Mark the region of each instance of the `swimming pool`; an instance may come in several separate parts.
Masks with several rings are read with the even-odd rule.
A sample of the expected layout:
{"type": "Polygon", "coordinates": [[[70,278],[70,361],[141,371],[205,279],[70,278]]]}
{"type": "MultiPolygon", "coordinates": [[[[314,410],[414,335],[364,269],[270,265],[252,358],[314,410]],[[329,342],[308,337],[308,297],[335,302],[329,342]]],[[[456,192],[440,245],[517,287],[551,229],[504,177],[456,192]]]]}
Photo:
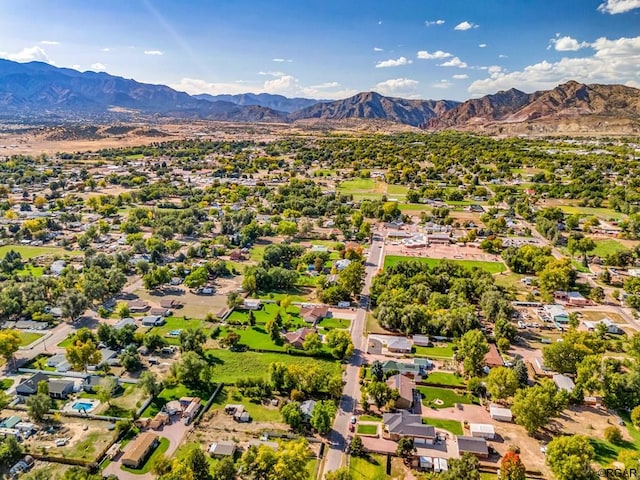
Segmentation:
{"type": "Polygon", "coordinates": [[[173,330],[168,333],[168,335],[172,337],[176,337],[179,336],[182,330],[180,329],[176,329],[178,330],[173,330]]]}
{"type": "Polygon", "coordinates": [[[83,400],[78,400],[72,403],[69,409],[72,411],[80,413],[89,413],[94,410],[101,403],[97,400],[93,400],[81,399],[83,400]]]}

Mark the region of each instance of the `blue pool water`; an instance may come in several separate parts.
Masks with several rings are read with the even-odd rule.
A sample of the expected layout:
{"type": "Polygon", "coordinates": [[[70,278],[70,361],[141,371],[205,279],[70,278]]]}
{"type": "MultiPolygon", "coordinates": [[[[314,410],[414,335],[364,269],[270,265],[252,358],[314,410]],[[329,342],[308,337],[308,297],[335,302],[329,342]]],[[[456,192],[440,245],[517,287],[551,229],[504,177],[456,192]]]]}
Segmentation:
{"type": "Polygon", "coordinates": [[[179,336],[182,330],[180,329],[176,330],[173,330],[169,332],[169,335],[174,336],[179,336]]]}
{"type": "Polygon", "coordinates": [[[83,411],[87,411],[91,410],[94,406],[92,403],[77,401],[79,402],[75,402],[72,406],[72,409],[78,411],[78,412],[83,411]]]}

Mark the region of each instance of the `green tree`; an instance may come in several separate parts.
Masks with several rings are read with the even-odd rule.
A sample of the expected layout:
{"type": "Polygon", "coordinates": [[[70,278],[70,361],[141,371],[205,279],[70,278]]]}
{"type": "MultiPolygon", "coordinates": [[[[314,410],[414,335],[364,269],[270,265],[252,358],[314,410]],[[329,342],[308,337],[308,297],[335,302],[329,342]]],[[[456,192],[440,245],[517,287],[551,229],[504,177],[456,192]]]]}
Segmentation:
{"type": "Polygon", "coordinates": [[[311,426],[316,429],[320,435],[325,435],[331,431],[333,420],[337,411],[335,403],[329,399],[325,401],[318,401],[313,409],[312,415],[310,421],[311,426]]]}
{"type": "Polygon", "coordinates": [[[366,397],[374,403],[378,409],[382,408],[391,398],[392,390],[385,382],[372,381],[365,386],[364,391],[366,397]]]}
{"type": "Polygon", "coordinates": [[[548,423],[550,419],[559,414],[568,405],[568,397],[566,392],[559,390],[551,380],[545,379],[538,384],[530,388],[525,388],[518,391],[515,395],[512,408],[512,412],[515,418],[515,422],[525,428],[529,434],[534,434],[542,427],[548,423]]]}
{"type": "Polygon", "coordinates": [[[554,260],[548,263],[543,270],[539,273],[538,282],[540,289],[545,296],[550,297],[554,291],[568,291],[575,281],[576,273],[569,259],[564,259],[560,260],[554,260]]]}
{"type": "Polygon", "coordinates": [[[181,331],[178,338],[181,352],[194,352],[200,355],[203,355],[203,347],[207,339],[206,335],[201,328],[189,328],[181,331]]]}
{"type": "Polygon", "coordinates": [[[76,290],[69,290],[59,299],[58,303],[62,311],[62,315],[72,321],[74,321],[82,315],[89,306],[89,300],[84,294],[76,290]]]}
{"type": "Polygon", "coordinates": [[[358,457],[362,457],[365,455],[364,446],[361,438],[359,435],[355,435],[352,440],[349,446],[349,452],[351,456],[358,457]]]}
{"type": "Polygon", "coordinates": [[[277,345],[281,345],[282,343],[281,328],[275,319],[269,320],[266,325],[266,328],[269,334],[272,341],[277,345]]]}
{"type": "Polygon", "coordinates": [[[234,461],[232,457],[225,457],[214,464],[211,470],[211,480],[233,480],[236,476],[236,469],[234,461]]]}
{"type": "Polygon", "coordinates": [[[331,350],[332,355],[336,358],[341,360],[349,357],[353,354],[354,348],[349,331],[335,329],[328,332],[326,336],[327,345],[331,350]]]}
{"type": "Polygon", "coordinates": [[[405,460],[405,462],[412,458],[416,451],[413,439],[408,437],[402,437],[398,442],[396,451],[396,455],[397,455],[405,460]]]}
{"type": "Polygon", "coordinates": [[[465,333],[460,339],[456,353],[456,359],[463,363],[464,370],[467,375],[476,375],[480,373],[484,364],[485,355],[489,352],[489,346],[483,333],[479,330],[475,329],[465,333]]]}
{"type": "Polygon", "coordinates": [[[200,374],[207,367],[207,363],[197,353],[190,351],[182,355],[182,359],[179,362],[172,364],[172,369],[176,378],[182,383],[190,387],[201,387],[200,374]]]}
{"type": "Polygon", "coordinates": [[[325,480],[353,480],[353,477],[348,467],[342,467],[337,470],[328,472],[324,475],[325,480]]]}
{"type": "Polygon", "coordinates": [[[604,432],[604,438],[609,442],[618,445],[623,442],[623,438],[621,430],[616,426],[613,425],[606,428],[604,432]]]}
{"type": "Polygon", "coordinates": [[[14,436],[6,436],[0,443],[0,467],[7,468],[13,464],[20,458],[22,454],[22,450],[17,440],[14,436]]]}
{"type": "Polygon", "coordinates": [[[89,338],[85,342],[76,335],[76,340],[73,345],[71,345],[66,348],[66,358],[74,369],[86,371],[87,365],[96,365],[101,361],[102,356],[93,339],[89,338]]]}
{"type": "Polygon", "coordinates": [[[358,295],[362,290],[364,283],[364,279],[365,267],[361,262],[353,261],[342,270],[338,275],[338,285],[341,287],[351,295],[354,296],[358,295]]]}
{"type": "Polygon", "coordinates": [[[48,394],[38,393],[38,394],[29,396],[26,401],[27,410],[30,418],[34,421],[38,423],[42,422],[49,411],[51,407],[51,399],[48,394]]]}
{"type": "Polygon", "coordinates": [[[448,471],[441,473],[439,477],[440,480],[480,480],[481,478],[479,468],[480,465],[478,459],[472,454],[465,452],[458,458],[453,458],[449,459],[448,467],[448,471]]]}
{"type": "Polygon", "coordinates": [[[114,377],[108,376],[101,379],[98,387],[97,388],[97,396],[100,401],[109,405],[115,391],[118,387],[118,380],[114,377]]]}
{"type": "Polygon", "coordinates": [[[562,373],[569,373],[576,374],[578,365],[586,356],[604,353],[605,343],[594,334],[587,332],[580,332],[574,329],[571,329],[564,334],[562,342],[555,342],[543,348],[543,357],[545,366],[552,370],[562,373]]]}
{"type": "Polygon", "coordinates": [[[309,333],[305,338],[303,345],[303,349],[308,352],[312,354],[316,354],[322,350],[322,342],[318,334],[314,333],[309,333]]]}
{"type": "Polygon", "coordinates": [[[517,375],[512,369],[504,367],[498,367],[490,370],[490,371],[486,379],[486,387],[488,392],[494,400],[502,400],[514,395],[519,386],[517,375]]]}
{"type": "Polygon", "coordinates": [[[295,430],[299,430],[303,425],[305,421],[304,415],[301,409],[301,404],[295,400],[284,405],[281,410],[281,414],[285,423],[287,423],[291,428],[295,430]]]}
{"type": "Polygon", "coordinates": [[[255,326],[256,324],[256,319],[255,314],[253,310],[250,310],[248,316],[248,322],[250,326],[255,326]]]}
{"type": "Polygon", "coordinates": [[[130,317],[131,314],[130,309],[127,303],[125,302],[119,302],[116,307],[116,312],[120,319],[130,317]]]}
{"type": "Polygon", "coordinates": [[[633,424],[636,428],[640,427],[640,405],[634,408],[631,412],[631,413],[630,417],[633,424]]]}
{"type": "Polygon", "coordinates": [[[232,331],[229,331],[226,336],[219,341],[220,345],[224,347],[232,348],[236,346],[237,346],[241,339],[240,335],[236,332],[232,331]]]}
{"type": "Polygon", "coordinates": [[[194,480],[209,480],[210,477],[209,472],[209,463],[204,453],[199,444],[191,444],[186,453],[182,459],[183,462],[188,468],[192,472],[194,480]]]}
{"type": "Polygon", "coordinates": [[[377,360],[375,360],[372,365],[371,367],[371,371],[370,372],[373,379],[378,382],[382,382],[384,379],[384,372],[383,367],[381,362],[377,360]]]}
{"type": "Polygon", "coordinates": [[[580,435],[574,435],[572,436],[564,436],[555,438],[548,444],[546,452],[546,462],[558,480],[596,480],[598,477],[592,469],[591,464],[595,456],[594,448],[587,437],[580,435]]]}
{"type": "Polygon", "coordinates": [[[140,376],[137,386],[142,389],[146,396],[154,397],[159,394],[162,389],[162,384],[158,380],[157,376],[153,372],[149,371],[144,371],[140,376]]]}

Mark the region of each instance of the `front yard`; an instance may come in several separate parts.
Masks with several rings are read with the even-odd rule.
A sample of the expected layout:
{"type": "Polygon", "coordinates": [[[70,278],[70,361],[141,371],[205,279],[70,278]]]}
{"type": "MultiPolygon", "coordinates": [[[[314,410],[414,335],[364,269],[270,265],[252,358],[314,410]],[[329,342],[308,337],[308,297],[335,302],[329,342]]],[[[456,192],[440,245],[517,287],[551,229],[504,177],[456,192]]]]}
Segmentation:
{"type": "Polygon", "coordinates": [[[479,404],[479,400],[474,396],[467,392],[460,394],[456,390],[443,388],[419,386],[417,389],[422,396],[422,402],[424,406],[440,409],[453,407],[456,403],[461,404],[479,404]]]}

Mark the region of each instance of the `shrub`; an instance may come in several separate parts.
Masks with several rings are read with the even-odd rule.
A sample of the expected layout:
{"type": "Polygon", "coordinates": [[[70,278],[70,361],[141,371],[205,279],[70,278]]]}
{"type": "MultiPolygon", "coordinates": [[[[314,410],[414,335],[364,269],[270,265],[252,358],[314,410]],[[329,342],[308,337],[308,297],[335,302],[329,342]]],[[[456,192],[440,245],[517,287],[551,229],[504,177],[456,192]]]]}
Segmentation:
{"type": "Polygon", "coordinates": [[[623,439],[621,431],[617,426],[610,426],[605,429],[604,434],[605,439],[610,442],[614,444],[618,444],[622,443],[623,439]]]}

